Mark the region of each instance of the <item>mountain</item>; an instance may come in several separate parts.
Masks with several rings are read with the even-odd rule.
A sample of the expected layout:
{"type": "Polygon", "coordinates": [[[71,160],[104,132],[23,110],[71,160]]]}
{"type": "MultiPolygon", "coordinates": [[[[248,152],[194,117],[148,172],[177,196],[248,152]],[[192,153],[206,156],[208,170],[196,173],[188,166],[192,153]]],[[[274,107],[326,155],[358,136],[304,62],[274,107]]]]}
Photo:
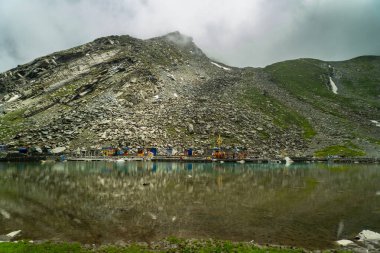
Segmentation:
{"type": "Polygon", "coordinates": [[[294,156],[316,155],[379,156],[380,123],[380,56],[365,56],[342,62],[328,62],[312,59],[300,59],[281,62],[262,68],[236,68],[211,60],[195,45],[190,37],[174,32],[161,37],[143,40],[125,36],[113,36],[101,38],[81,46],[48,55],[0,74],[0,143],[18,146],[65,146],[72,150],[113,145],[128,146],[189,147],[200,148],[214,146],[219,134],[223,140],[223,146],[233,146],[246,147],[252,155],[263,156],[289,155],[294,156]]]}

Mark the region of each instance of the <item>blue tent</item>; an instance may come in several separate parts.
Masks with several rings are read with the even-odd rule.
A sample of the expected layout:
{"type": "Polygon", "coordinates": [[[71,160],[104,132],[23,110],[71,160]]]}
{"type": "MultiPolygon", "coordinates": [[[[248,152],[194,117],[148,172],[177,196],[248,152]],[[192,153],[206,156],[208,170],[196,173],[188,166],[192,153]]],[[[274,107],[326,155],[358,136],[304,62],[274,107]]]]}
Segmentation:
{"type": "Polygon", "coordinates": [[[20,147],[22,148],[19,148],[18,152],[19,150],[19,153],[26,154],[28,151],[28,149],[24,147],[20,147]]]}
{"type": "Polygon", "coordinates": [[[154,155],[152,156],[157,156],[157,148],[150,148],[150,152],[154,155]]]}

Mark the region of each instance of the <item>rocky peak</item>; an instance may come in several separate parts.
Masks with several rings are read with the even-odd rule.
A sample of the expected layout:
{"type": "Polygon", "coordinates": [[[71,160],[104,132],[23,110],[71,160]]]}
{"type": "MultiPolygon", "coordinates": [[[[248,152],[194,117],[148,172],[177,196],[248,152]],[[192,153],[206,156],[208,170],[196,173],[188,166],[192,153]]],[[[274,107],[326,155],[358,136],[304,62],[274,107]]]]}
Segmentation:
{"type": "MultiPolygon", "coordinates": [[[[364,140],[379,138],[378,129],[370,121],[375,114],[368,109],[359,114],[349,108],[340,97],[333,97],[326,82],[329,72],[329,64],[318,61],[305,60],[271,66],[265,69],[247,68],[243,69],[235,68],[210,60],[194,43],[191,37],[175,32],[163,36],[145,40],[136,39],[126,35],[104,37],[80,46],[48,55],[0,74],[0,142],[20,146],[65,146],[69,149],[99,147],[109,145],[129,145],[133,146],[152,145],[160,147],[211,147],[215,145],[216,136],[221,135],[224,141],[223,145],[245,147],[255,156],[301,155],[312,154],[315,150],[332,145],[348,143],[353,132],[361,138],[352,145],[371,145],[364,140]],[[295,90],[297,82],[303,83],[304,76],[313,86],[305,90],[295,90]],[[330,113],[321,103],[335,108],[330,113]],[[291,79],[292,86],[286,86],[289,77],[296,79],[291,79]],[[307,92],[315,90],[319,92],[309,96],[307,92]]],[[[335,71],[348,76],[346,65],[332,64],[335,71]]],[[[339,96],[344,96],[350,88],[337,79],[337,84],[342,92],[339,96]]],[[[360,104],[357,108],[370,108],[360,104]]],[[[358,79],[351,78],[355,83],[358,79]]],[[[363,103],[367,100],[357,100],[363,103]]]]}

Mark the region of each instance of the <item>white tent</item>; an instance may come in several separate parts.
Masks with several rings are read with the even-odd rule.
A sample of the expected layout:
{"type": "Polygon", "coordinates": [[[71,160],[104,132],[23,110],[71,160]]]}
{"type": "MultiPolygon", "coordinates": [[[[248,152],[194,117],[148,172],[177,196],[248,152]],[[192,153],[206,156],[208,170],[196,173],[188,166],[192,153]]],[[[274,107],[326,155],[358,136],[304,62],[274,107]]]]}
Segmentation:
{"type": "Polygon", "coordinates": [[[61,153],[67,149],[64,147],[58,147],[51,150],[51,152],[55,154],[61,153]]]}

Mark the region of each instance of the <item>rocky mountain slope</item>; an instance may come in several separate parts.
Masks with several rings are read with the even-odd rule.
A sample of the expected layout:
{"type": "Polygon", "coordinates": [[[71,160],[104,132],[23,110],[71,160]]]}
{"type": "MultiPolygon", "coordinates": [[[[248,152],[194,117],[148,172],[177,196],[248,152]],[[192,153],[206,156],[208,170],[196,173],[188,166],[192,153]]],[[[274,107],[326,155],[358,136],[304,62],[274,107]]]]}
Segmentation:
{"type": "Polygon", "coordinates": [[[326,62],[310,59],[302,59],[282,62],[263,68],[235,68],[210,60],[192,41],[190,37],[175,32],[164,36],[143,41],[129,36],[113,36],[102,38],[78,47],[48,55],[0,74],[0,142],[17,146],[65,146],[72,150],[79,148],[92,148],[110,145],[195,147],[200,148],[214,146],[217,135],[223,137],[223,146],[247,147],[253,156],[277,156],[285,154],[295,156],[337,154],[354,156],[358,155],[379,156],[380,123],[380,57],[370,56],[357,58],[342,62],[326,62]]]}

